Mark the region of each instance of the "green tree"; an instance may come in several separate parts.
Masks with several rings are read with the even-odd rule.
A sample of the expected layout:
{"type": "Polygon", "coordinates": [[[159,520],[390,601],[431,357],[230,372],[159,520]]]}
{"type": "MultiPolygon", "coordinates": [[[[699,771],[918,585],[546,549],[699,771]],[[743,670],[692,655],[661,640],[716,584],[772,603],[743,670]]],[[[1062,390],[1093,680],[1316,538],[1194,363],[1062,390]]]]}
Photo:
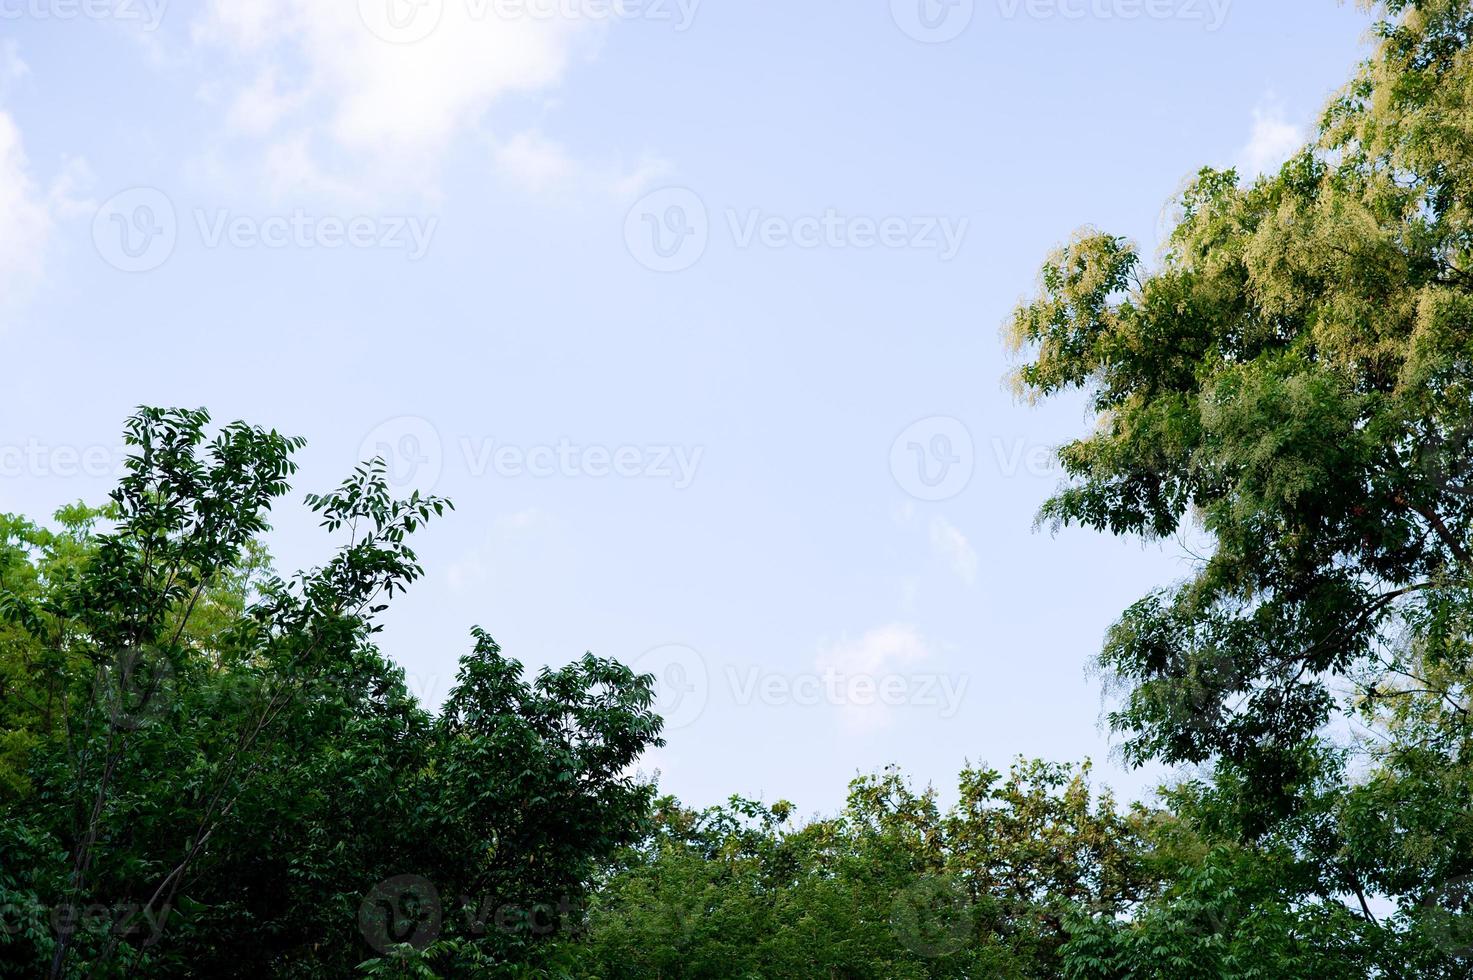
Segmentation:
{"type": "Polygon", "coordinates": [[[1121,915],[1148,890],[1139,825],[1143,812],[1119,813],[1108,793],[1095,796],[1088,787],[1088,769],[1022,761],[1008,773],[970,768],[961,775],[959,804],[942,811],[932,791],[915,792],[899,772],[891,770],[854,781],[847,806],[839,816],[795,825],[791,803],[768,806],[740,799],[698,814],[663,800],[654,837],[631,853],[593,898],[581,974],[590,977],[851,977],[1050,977],[1058,975],[1067,923],[1084,914],[1121,915]]]}
{"type": "Polygon", "coordinates": [[[1473,275],[1469,213],[1473,192],[1473,117],[1466,111],[1473,74],[1468,47],[1473,14],[1465,0],[1396,0],[1382,5],[1376,54],[1326,111],[1317,137],[1278,172],[1245,185],[1235,172],[1204,170],[1181,198],[1181,218],[1157,267],[1148,271],[1136,247],[1110,234],[1085,231],[1046,262],[1038,297],[1018,309],[1010,333],[1023,358],[1016,381],[1030,398],[1082,388],[1097,419],[1095,430],[1058,453],[1070,481],[1042,510],[1041,520],[1154,538],[1173,535],[1191,520],[1212,540],[1211,553],[1188,581],[1140,600],[1110,631],[1100,661],[1129,688],[1112,722],[1128,734],[1127,757],[1188,764],[1220,759],[1250,774],[1264,796],[1266,820],[1289,810],[1304,772],[1298,747],[1335,714],[1337,699],[1327,681],[1347,678],[1369,663],[1387,636],[1468,590],[1473,495],[1468,449],[1473,427],[1473,275]]]}
{"type": "Polygon", "coordinates": [[[658,743],[659,719],[650,713],[652,679],[593,656],[530,680],[479,630],[444,713],[431,716],[405,689],[403,674],[374,647],[377,615],[422,572],[409,537],[450,506],[438,497],[391,498],[381,461],[363,465],[335,492],[306,499],[339,546],[326,564],[284,580],[272,574],[259,542],[271,505],[285,493],[300,440],[235,422],[208,438],[205,412],[143,409],[127,424],[128,471],[104,509],[67,508],[52,532],[12,517],[0,518],[0,795],[0,972],[55,976],[345,976],[366,957],[406,945],[498,970],[539,959],[552,934],[575,921],[594,868],[640,834],[653,792],[627,774],[644,748],[658,743]]]}
{"type": "Polygon", "coordinates": [[[1469,203],[1473,198],[1473,8],[1464,0],[1394,0],[1377,4],[1376,51],[1326,109],[1315,138],[1276,173],[1245,183],[1234,171],[1203,170],[1180,198],[1180,220],[1153,268],[1128,241],[1089,229],[1044,264],[1039,291],[1010,321],[1020,392],[1035,399],[1079,389],[1096,416],[1093,432],[1059,450],[1068,480],[1041,512],[1040,521],[1160,539],[1194,526],[1211,544],[1192,577],[1135,603],[1109,631],[1099,661],[1125,692],[1112,717],[1130,760],[1206,765],[1205,778],[1187,777],[1165,793],[1166,810],[1150,825],[1150,858],[1158,884],[1128,916],[1096,915],[1073,922],[1063,955],[1070,977],[1267,976],[1466,976],[1470,931],[1470,622],[1473,501],[1473,261],[1469,203]]]}

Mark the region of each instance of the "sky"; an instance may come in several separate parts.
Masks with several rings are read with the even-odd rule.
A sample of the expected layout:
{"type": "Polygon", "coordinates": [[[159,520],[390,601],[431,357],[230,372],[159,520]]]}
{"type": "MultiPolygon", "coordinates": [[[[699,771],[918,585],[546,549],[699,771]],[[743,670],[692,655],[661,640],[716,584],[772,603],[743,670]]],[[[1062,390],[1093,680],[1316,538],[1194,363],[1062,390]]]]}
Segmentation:
{"type": "Polygon", "coordinates": [[[1060,480],[1050,452],[1092,424],[1079,397],[1030,406],[1012,396],[1000,330],[1050,250],[1085,224],[1131,238],[1154,255],[1173,192],[1202,165],[1271,170],[1293,150],[1365,53],[1366,13],[1333,0],[225,0],[0,0],[0,509],[42,519],[72,500],[102,501],[120,466],[120,426],[136,404],[197,407],[308,438],[292,498],[276,507],[270,544],[281,572],[325,561],[333,546],[299,501],[338,484],[360,459],[385,455],[397,489],[445,494],[458,509],[416,539],[427,575],[387,613],[381,643],[428,705],[444,699],[477,624],[531,671],[596,652],[656,675],[668,742],[642,764],[664,790],[702,807],[736,794],[832,813],[855,776],[893,763],[946,797],[963,765],[1093,758],[1097,781],[1142,798],[1163,773],[1125,769],[1104,720],[1104,682],[1088,668],[1110,623],[1134,600],[1191,573],[1187,547],[1034,528],[1034,514],[1060,480]]]}

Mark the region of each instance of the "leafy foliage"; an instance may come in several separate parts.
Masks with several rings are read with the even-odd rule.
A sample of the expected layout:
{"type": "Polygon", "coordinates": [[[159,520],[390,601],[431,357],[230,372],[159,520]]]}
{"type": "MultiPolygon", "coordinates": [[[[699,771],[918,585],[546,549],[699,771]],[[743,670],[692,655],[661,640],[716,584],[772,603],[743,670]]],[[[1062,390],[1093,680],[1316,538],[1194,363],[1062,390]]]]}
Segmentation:
{"type": "Polygon", "coordinates": [[[1203,170],[1180,198],[1180,219],[1154,269],[1127,240],[1089,229],[1047,259],[1037,295],[1011,318],[1019,390],[1033,399],[1082,392],[1097,425],[1058,453],[1069,479],[1042,509],[1040,521],[1155,539],[1194,530],[1211,545],[1190,579],[1141,598],[1110,629],[1098,659],[1125,694],[1111,718],[1130,761],[1179,767],[1154,804],[1122,808],[1079,767],[1021,760],[1009,772],[967,767],[949,809],[891,769],[855,780],[842,813],[798,822],[793,805],[745,800],[694,812],[631,775],[645,748],[661,744],[650,679],[594,655],[531,677],[479,628],[440,713],[419,706],[373,641],[387,603],[423,575],[410,539],[450,507],[438,497],[392,498],[381,461],[364,464],[334,492],[306,499],[338,546],[323,566],[279,579],[261,543],[271,507],[286,493],[301,440],[235,422],[210,437],[204,411],[142,409],[127,423],[128,471],[104,507],[63,507],[51,528],[0,514],[0,973],[33,976],[693,977],[1448,978],[1468,976],[1473,952],[1473,329],[1473,7],[1465,0],[1388,0],[1378,5],[1377,50],[1325,112],[1315,139],[1276,173],[1246,183],[1233,171],[1203,170]]]}
{"type": "Polygon", "coordinates": [[[1254,775],[1270,815],[1283,812],[1300,777],[1295,748],[1332,717],[1337,701],[1328,683],[1372,662],[1388,635],[1468,590],[1473,491],[1467,459],[1473,424],[1473,261],[1468,234],[1473,131],[1463,104],[1473,83],[1468,4],[1449,0],[1388,4],[1378,52],[1326,112],[1317,138],[1277,173],[1245,186],[1234,172],[1203,171],[1181,199],[1181,217],[1158,268],[1148,273],[1135,247],[1109,234],[1086,231],[1047,261],[1038,298],[1018,309],[1012,323],[1021,389],[1038,398],[1076,387],[1087,392],[1099,426],[1058,454],[1071,480],[1043,509],[1042,520],[1152,537],[1175,534],[1191,519],[1210,537],[1213,551],[1190,581],[1140,600],[1111,631],[1100,660],[1130,687],[1113,723],[1130,734],[1128,757],[1191,764],[1222,758],[1254,775]]]}
{"type": "Polygon", "coordinates": [[[299,441],[236,422],[207,439],[205,412],[142,409],[128,424],[129,469],[105,509],[67,508],[52,532],[11,517],[0,519],[0,780],[6,816],[0,838],[1,964],[22,974],[55,976],[346,975],[365,957],[406,939],[491,966],[525,961],[579,906],[595,867],[638,836],[653,793],[626,774],[645,747],[658,743],[660,720],[650,713],[652,680],[593,656],[531,680],[480,630],[443,715],[430,715],[405,689],[403,674],[373,647],[377,614],[423,574],[409,537],[450,507],[438,497],[390,498],[381,461],[363,465],[335,492],[306,498],[327,532],[346,539],[324,565],[283,580],[272,574],[259,542],[270,506],[285,493],[299,441]],[[424,882],[431,903],[405,916],[406,882],[424,882]],[[519,910],[488,927],[482,918],[500,908],[519,910]]]}
{"type": "Polygon", "coordinates": [[[729,805],[697,813],[663,800],[656,833],[597,894],[590,909],[586,975],[604,977],[936,977],[1057,975],[1065,919],[1074,909],[1121,913],[1144,884],[1135,818],[1118,814],[1108,794],[1093,798],[1086,769],[1020,762],[1008,775],[983,768],[962,773],[958,805],[943,813],[933,792],[916,793],[896,770],[855,780],[842,815],[794,827],[792,804],[764,805],[735,797],[729,805]]]}

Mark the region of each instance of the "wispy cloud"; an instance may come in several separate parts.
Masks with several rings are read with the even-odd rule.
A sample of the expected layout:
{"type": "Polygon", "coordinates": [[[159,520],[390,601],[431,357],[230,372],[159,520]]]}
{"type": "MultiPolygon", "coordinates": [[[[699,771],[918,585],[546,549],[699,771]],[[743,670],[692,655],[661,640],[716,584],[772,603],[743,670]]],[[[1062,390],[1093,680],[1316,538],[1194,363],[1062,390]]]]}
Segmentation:
{"type": "MultiPolygon", "coordinates": [[[[509,97],[545,93],[559,85],[583,35],[597,33],[598,23],[580,16],[532,17],[495,16],[496,6],[454,3],[406,6],[380,25],[364,12],[393,13],[393,0],[381,4],[317,0],[257,0],[250,4],[213,0],[191,33],[195,44],[220,59],[219,78],[201,91],[202,98],[220,104],[224,122],[222,159],[254,169],[266,188],[280,194],[304,183],[311,191],[374,194],[386,189],[433,194],[441,161],[462,135],[475,132],[492,106],[509,97]],[[385,33],[415,29],[404,38],[385,33]]],[[[549,147],[528,138],[508,145],[508,165],[544,180],[554,178],[563,164],[549,147]]]]}
{"type": "Polygon", "coordinates": [[[1305,143],[1306,135],[1302,127],[1288,121],[1283,103],[1269,93],[1254,110],[1254,122],[1250,137],[1238,154],[1240,169],[1249,176],[1272,172],[1281,166],[1305,143]]]}
{"type": "Polygon", "coordinates": [[[943,517],[936,516],[932,520],[930,526],[930,540],[933,554],[944,561],[967,585],[975,585],[979,569],[979,557],[963,533],[943,517]]]}
{"type": "MultiPolygon", "coordinates": [[[[0,309],[11,307],[25,297],[43,275],[56,221],[89,212],[94,205],[83,197],[93,178],[83,159],[69,158],[44,186],[35,175],[25,148],[23,135],[13,115],[0,104],[0,309]]],[[[0,95],[5,95],[11,82],[21,79],[29,72],[13,41],[0,43],[0,95]]]]}
{"type": "Polygon", "coordinates": [[[490,581],[493,570],[493,555],[500,545],[518,537],[525,537],[549,525],[553,519],[545,512],[535,507],[518,512],[501,515],[494,519],[486,543],[467,552],[450,564],[446,572],[448,585],[453,593],[464,594],[484,586],[490,581]]]}
{"type": "Polygon", "coordinates": [[[652,155],[644,155],[631,168],[616,160],[605,166],[597,166],[577,160],[563,144],[549,138],[538,129],[523,131],[493,148],[493,163],[499,176],[534,194],[570,196],[588,193],[619,198],[633,197],[671,170],[666,162],[652,155]]]}
{"type": "MultiPolygon", "coordinates": [[[[877,686],[887,677],[912,671],[932,658],[933,652],[925,638],[912,626],[905,624],[892,624],[870,630],[855,641],[845,637],[836,642],[822,644],[814,665],[820,674],[832,673],[846,682],[858,677],[870,678],[877,686]]],[[[849,698],[836,706],[846,730],[861,732],[885,727],[891,720],[895,707],[878,698],[870,699],[849,698]]]]}

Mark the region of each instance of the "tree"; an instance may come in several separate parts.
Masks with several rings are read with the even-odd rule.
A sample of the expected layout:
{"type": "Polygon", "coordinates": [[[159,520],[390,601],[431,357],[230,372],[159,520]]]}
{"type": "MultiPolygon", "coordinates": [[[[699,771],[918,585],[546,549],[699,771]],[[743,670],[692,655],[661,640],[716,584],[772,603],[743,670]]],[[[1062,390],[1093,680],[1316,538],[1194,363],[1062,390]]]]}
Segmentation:
{"type": "Polygon", "coordinates": [[[285,493],[300,440],[235,422],[208,439],[204,411],[142,409],[127,424],[128,471],[105,509],[67,508],[53,533],[12,517],[0,518],[0,847],[0,966],[34,976],[347,975],[366,955],[442,943],[462,958],[497,969],[535,958],[551,932],[575,920],[594,866],[639,835],[652,792],[626,773],[645,747],[658,742],[660,720],[650,713],[652,679],[592,656],[531,681],[479,630],[444,715],[433,716],[410,697],[399,671],[372,644],[386,603],[423,574],[408,538],[450,506],[438,497],[390,498],[381,460],[362,465],[336,492],[306,498],[327,532],[344,539],[326,564],[284,580],[273,575],[259,541],[271,505],[285,493]]]}
{"type": "Polygon", "coordinates": [[[1208,779],[1188,777],[1170,789],[1148,839],[1160,886],[1126,917],[1095,915],[1073,922],[1063,956],[1070,977],[1238,976],[1464,976],[1469,953],[1473,836],[1469,826],[1470,762],[1470,523],[1473,519],[1473,273],[1469,207],[1473,165],[1473,11],[1464,0],[1396,0],[1379,4],[1376,52],[1326,110],[1316,137],[1278,172],[1245,184],[1234,171],[1203,170],[1180,199],[1180,219],[1154,269],[1127,240],[1087,229],[1045,263],[1039,294],[1011,318],[1019,390],[1035,399],[1080,389],[1097,417],[1094,431],[1059,450],[1069,480],[1043,508],[1040,521],[1157,539],[1195,523],[1211,546],[1190,579],[1142,598],[1109,630],[1099,661],[1126,692],[1111,718],[1130,760],[1206,765],[1208,779]]]}
{"type": "Polygon", "coordinates": [[[1128,758],[1194,764],[1216,759],[1248,773],[1264,796],[1266,821],[1292,810],[1295,788],[1310,776],[1297,749],[1344,705],[1331,688],[1373,662],[1390,633],[1466,600],[1473,498],[1468,449],[1473,426],[1473,284],[1469,202],[1473,200],[1473,123],[1466,104],[1473,87],[1472,12],[1462,0],[1382,3],[1377,52],[1326,111],[1317,138],[1276,173],[1245,185],[1234,171],[1203,170],[1181,199],[1181,218],[1156,269],[1147,271],[1137,248],[1120,238],[1088,230],[1047,260],[1038,297],[1018,308],[1011,325],[1021,390],[1035,399],[1078,388],[1086,392],[1098,426],[1058,452],[1070,482],[1042,508],[1041,521],[1153,537],[1173,535],[1192,519],[1212,539],[1211,553],[1187,582],[1142,598],[1109,632],[1100,660],[1129,690],[1112,723],[1127,734],[1128,758]]]}
{"type": "Polygon", "coordinates": [[[960,776],[960,801],[944,812],[931,791],[916,793],[900,773],[892,769],[853,781],[846,809],[836,817],[795,825],[791,803],[763,804],[740,799],[699,814],[663,800],[653,839],[633,851],[593,898],[579,975],[591,977],[1056,977],[1068,921],[1085,914],[1122,915],[1147,888],[1138,825],[1143,813],[1120,814],[1107,792],[1096,798],[1088,786],[1088,769],[1021,761],[1010,773],[968,768],[960,776]]]}

